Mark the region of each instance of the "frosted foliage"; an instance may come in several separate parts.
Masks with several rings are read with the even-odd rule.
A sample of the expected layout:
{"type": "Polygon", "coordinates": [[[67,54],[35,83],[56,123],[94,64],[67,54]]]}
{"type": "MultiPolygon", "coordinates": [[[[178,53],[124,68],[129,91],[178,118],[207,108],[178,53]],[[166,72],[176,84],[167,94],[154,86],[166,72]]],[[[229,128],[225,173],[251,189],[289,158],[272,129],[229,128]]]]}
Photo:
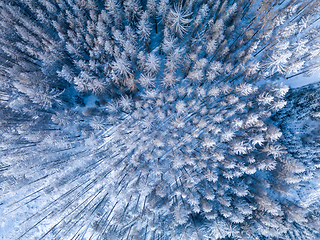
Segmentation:
{"type": "Polygon", "coordinates": [[[287,126],[285,120],[295,118],[288,113],[301,105],[294,102],[291,89],[281,82],[302,74],[309,75],[319,69],[320,30],[315,24],[319,18],[320,1],[228,1],[110,0],[1,0],[0,5],[0,215],[0,239],[111,239],[295,239],[319,239],[319,195],[313,190],[319,190],[319,157],[317,131],[320,108],[316,91],[305,97],[313,110],[302,114],[294,121],[307,121],[309,126],[287,126]]]}

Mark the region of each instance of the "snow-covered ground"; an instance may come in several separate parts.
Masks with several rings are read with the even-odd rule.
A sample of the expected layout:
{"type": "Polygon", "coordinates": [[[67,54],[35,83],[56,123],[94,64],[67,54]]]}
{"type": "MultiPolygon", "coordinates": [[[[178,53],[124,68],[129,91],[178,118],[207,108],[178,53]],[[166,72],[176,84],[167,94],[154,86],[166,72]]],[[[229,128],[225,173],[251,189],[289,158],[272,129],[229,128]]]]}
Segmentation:
{"type": "Polygon", "coordinates": [[[302,76],[302,75],[295,77],[292,78],[287,80],[284,80],[284,83],[292,88],[296,88],[300,87],[313,83],[319,82],[320,80],[320,73],[318,72],[309,77],[302,76]]]}

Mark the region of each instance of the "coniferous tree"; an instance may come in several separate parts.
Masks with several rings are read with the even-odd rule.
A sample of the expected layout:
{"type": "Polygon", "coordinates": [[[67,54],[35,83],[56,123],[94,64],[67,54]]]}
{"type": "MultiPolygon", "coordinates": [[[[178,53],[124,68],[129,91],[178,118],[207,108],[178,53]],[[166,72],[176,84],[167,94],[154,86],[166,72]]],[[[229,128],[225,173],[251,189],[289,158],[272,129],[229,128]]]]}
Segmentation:
{"type": "Polygon", "coordinates": [[[253,1],[249,0],[225,1],[111,0],[102,1],[96,0],[2,0],[0,4],[0,138],[0,215],[5,217],[0,229],[0,236],[6,239],[243,239],[315,239],[319,237],[319,196],[312,191],[319,190],[319,145],[317,120],[319,115],[318,86],[306,90],[307,94],[290,90],[287,86],[272,82],[310,74],[319,70],[319,1],[253,1]],[[297,126],[287,125],[295,119],[297,126]]]}

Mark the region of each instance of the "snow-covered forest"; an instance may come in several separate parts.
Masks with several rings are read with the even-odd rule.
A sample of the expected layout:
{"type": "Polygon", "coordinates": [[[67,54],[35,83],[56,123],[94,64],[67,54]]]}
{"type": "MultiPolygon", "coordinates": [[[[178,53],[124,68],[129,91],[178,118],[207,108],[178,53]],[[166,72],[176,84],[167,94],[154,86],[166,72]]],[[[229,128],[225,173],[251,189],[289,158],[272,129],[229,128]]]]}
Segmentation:
{"type": "Polygon", "coordinates": [[[320,0],[53,0],[0,0],[0,239],[118,240],[122,239],[149,240],[213,240],[320,239],[320,84],[304,85],[304,79],[320,72],[320,0]],[[300,88],[290,88],[287,84],[292,80],[299,83],[300,88]]]}

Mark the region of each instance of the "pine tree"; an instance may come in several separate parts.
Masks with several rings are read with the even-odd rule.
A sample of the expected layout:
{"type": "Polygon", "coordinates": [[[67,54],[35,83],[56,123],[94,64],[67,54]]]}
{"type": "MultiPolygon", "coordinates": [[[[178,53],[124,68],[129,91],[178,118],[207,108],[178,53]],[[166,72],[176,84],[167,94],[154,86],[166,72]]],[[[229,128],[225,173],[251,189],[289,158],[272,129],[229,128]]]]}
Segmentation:
{"type": "Polygon", "coordinates": [[[319,27],[315,26],[319,18],[319,1],[209,1],[127,0],[123,1],[71,0],[2,0],[0,4],[0,138],[0,214],[4,219],[0,229],[0,237],[7,239],[262,239],[319,239],[319,186],[319,146],[317,118],[319,114],[319,85],[295,92],[279,82],[319,70],[319,27]],[[292,131],[291,121],[301,123],[299,133],[292,131]]]}

